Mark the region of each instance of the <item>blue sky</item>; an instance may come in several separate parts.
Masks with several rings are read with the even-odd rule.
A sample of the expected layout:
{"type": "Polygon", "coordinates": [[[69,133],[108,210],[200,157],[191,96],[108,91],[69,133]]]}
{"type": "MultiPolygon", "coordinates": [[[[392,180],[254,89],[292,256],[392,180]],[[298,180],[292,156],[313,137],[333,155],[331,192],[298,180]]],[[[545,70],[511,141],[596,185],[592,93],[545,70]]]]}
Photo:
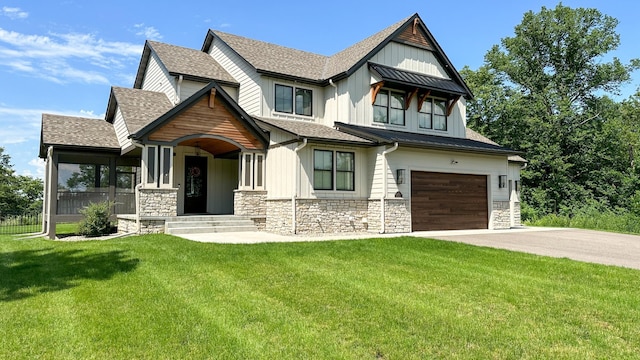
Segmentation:
{"type": "MultiPolygon", "coordinates": [[[[330,55],[416,12],[420,15],[457,69],[469,65],[473,70],[482,65],[484,54],[503,37],[513,36],[513,30],[527,10],[539,11],[542,6],[555,7],[558,1],[490,1],[486,0],[432,1],[346,1],[326,0],[318,2],[284,1],[160,1],[152,2],[111,0],[107,1],[74,0],[0,1],[0,144],[11,157],[17,174],[42,176],[42,162],[37,159],[42,112],[90,117],[104,117],[110,86],[132,87],[145,38],[200,50],[208,28],[215,29],[303,50],[330,55]]],[[[613,55],[625,62],[640,55],[637,45],[640,33],[637,17],[640,3],[620,0],[600,1],[563,1],[564,5],[574,7],[593,7],[620,20],[617,30],[621,37],[621,46],[613,55]]],[[[632,95],[640,84],[640,73],[636,72],[631,83],[623,88],[622,99],[632,95]]]]}

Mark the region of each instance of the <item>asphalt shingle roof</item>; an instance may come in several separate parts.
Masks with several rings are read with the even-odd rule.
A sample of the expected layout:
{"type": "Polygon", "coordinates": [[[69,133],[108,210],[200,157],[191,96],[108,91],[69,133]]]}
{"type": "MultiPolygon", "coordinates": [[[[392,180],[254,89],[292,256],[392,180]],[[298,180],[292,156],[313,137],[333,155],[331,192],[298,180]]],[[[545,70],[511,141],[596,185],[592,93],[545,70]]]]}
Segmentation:
{"type": "Polygon", "coordinates": [[[296,120],[285,120],[268,118],[254,117],[258,122],[259,125],[264,124],[270,125],[297,136],[304,138],[319,140],[323,140],[329,142],[343,142],[367,145],[373,145],[372,141],[353,135],[339,131],[331,127],[316,123],[296,120]]]}
{"type": "Polygon", "coordinates": [[[112,87],[112,93],[121,111],[130,135],[136,132],[161,116],[173,108],[173,105],[164,93],[135,89],[116,87],[112,87]]]}
{"type": "Polygon", "coordinates": [[[200,78],[208,79],[237,84],[237,81],[225,70],[208,54],[198,50],[167,44],[155,41],[146,41],[149,45],[158,56],[169,72],[173,74],[180,74],[200,78]]]}
{"type": "MultiPolygon", "coordinates": [[[[466,137],[469,139],[477,141],[495,145],[500,145],[493,141],[469,128],[466,128],[466,137]]],[[[508,157],[509,162],[510,161],[517,162],[523,162],[523,163],[527,162],[527,160],[518,155],[512,155],[508,157]]]]}
{"type": "Polygon", "coordinates": [[[42,114],[42,146],[49,146],[54,145],[61,146],[96,148],[119,150],[120,148],[119,143],[113,125],[101,119],[97,119],[67,116],[50,114],[42,114]]]}

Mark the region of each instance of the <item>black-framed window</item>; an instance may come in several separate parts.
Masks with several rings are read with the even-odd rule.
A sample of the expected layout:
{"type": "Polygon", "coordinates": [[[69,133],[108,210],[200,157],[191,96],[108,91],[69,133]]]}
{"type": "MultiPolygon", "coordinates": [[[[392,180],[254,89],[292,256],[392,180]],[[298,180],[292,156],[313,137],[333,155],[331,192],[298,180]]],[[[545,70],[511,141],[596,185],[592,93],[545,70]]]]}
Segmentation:
{"type": "Polygon", "coordinates": [[[313,90],[277,84],[275,86],[275,111],[280,112],[306,116],[312,116],[313,90]]]}
{"type": "Polygon", "coordinates": [[[315,150],[314,152],[314,164],[313,185],[315,190],[328,190],[351,191],[355,191],[355,152],[349,152],[335,151],[335,158],[334,151],[328,150],[315,150]]]}
{"type": "Polygon", "coordinates": [[[314,150],[314,182],[313,182],[315,190],[333,190],[333,151],[323,150],[314,150]]]}
{"type": "Polygon", "coordinates": [[[355,154],[352,152],[344,152],[336,151],[336,190],[340,190],[353,191],[355,187],[355,154]]]}
{"type": "Polygon", "coordinates": [[[447,131],[446,101],[432,98],[428,98],[423,103],[421,108],[418,113],[419,128],[424,129],[431,129],[443,131],[447,131]]]}
{"type": "Polygon", "coordinates": [[[380,90],[376,96],[373,106],[373,120],[377,123],[386,123],[396,125],[405,125],[405,112],[404,108],[405,104],[405,95],[403,92],[399,92],[388,90],[380,90]]]}

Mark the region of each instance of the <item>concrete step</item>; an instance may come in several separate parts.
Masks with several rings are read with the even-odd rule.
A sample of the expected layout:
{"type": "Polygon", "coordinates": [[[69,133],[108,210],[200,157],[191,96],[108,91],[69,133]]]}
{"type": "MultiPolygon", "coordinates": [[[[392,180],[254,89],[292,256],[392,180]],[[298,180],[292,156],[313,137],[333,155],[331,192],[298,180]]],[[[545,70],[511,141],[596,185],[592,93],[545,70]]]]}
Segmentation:
{"type": "Polygon", "coordinates": [[[253,221],[248,219],[235,219],[231,220],[219,220],[197,221],[174,221],[166,222],[165,225],[166,228],[174,228],[197,227],[206,227],[229,226],[253,226],[253,221]]]}
{"type": "Polygon", "coordinates": [[[232,215],[198,215],[194,216],[189,216],[173,217],[165,221],[165,233],[178,235],[183,234],[210,233],[235,232],[257,231],[253,221],[248,217],[244,217],[232,215]]]}
{"type": "Polygon", "coordinates": [[[239,220],[251,220],[249,217],[233,215],[192,215],[194,216],[188,215],[190,216],[181,216],[171,217],[166,219],[167,222],[189,222],[210,221],[216,221],[239,220]]]}
{"type": "Polygon", "coordinates": [[[169,228],[164,231],[168,234],[178,235],[183,234],[211,233],[238,232],[252,232],[257,231],[256,227],[252,224],[251,225],[233,226],[218,226],[210,227],[212,226],[198,227],[179,227],[169,228]]]}

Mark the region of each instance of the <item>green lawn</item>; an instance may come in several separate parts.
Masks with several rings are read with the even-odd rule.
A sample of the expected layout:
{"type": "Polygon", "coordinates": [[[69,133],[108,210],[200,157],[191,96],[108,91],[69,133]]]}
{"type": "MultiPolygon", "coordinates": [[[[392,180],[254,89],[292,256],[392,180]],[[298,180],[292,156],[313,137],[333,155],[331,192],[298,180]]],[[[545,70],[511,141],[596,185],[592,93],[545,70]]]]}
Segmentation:
{"type": "Polygon", "coordinates": [[[0,237],[0,359],[205,359],[401,359],[456,358],[539,359],[640,358],[640,271],[590,264],[419,238],[382,239],[286,244],[232,245],[200,244],[161,234],[111,240],[68,243],[0,237]]]}

